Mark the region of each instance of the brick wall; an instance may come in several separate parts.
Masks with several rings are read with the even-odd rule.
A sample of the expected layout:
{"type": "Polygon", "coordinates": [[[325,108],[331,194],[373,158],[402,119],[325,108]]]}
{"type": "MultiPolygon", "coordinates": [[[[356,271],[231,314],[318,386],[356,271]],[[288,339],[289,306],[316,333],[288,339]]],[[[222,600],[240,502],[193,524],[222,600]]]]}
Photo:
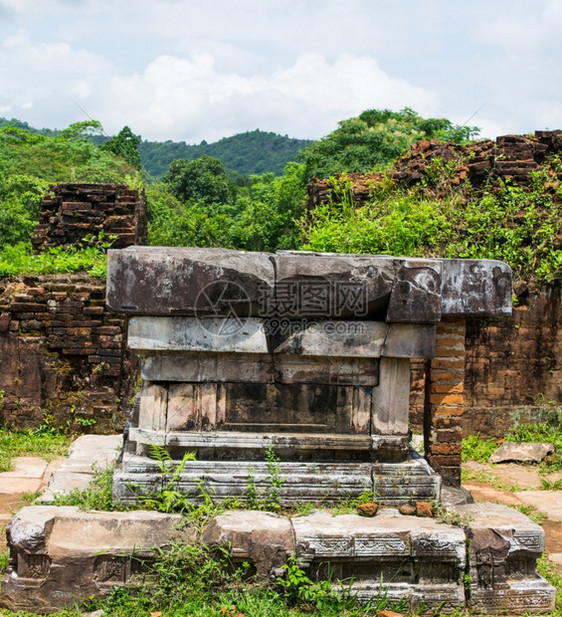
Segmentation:
{"type": "Polygon", "coordinates": [[[460,473],[462,438],[462,427],[464,408],[465,348],[465,322],[464,318],[446,318],[437,325],[435,357],[426,363],[426,376],[424,422],[424,435],[426,456],[431,466],[442,474],[445,483],[460,484],[460,473]]]}
{"type": "Polygon", "coordinates": [[[79,245],[87,234],[97,239],[102,232],[107,236],[116,236],[112,246],[117,249],[133,245],[146,243],[147,223],[147,206],[145,196],[123,185],[105,184],[60,183],[50,187],[50,191],[42,201],[39,223],[34,231],[32,242],[35,252],[49,247],[79,245]]]}
{"type": "Polygon", "coordinates": [[[2,394],[0,402],[0,418],[3,425],[35,428],[41,424],[46,413],[57,425],[69,423],[76,428],[87,423],[91,425],[89,430],[105,431],[123,427],[125,404],[132,394],[135,381],[135,358],[127,351],[123,333],[126,327],[126,319],[105,307],[105,282],[82,275],[52,275],[0,280],[0,390],[2,394]]]}

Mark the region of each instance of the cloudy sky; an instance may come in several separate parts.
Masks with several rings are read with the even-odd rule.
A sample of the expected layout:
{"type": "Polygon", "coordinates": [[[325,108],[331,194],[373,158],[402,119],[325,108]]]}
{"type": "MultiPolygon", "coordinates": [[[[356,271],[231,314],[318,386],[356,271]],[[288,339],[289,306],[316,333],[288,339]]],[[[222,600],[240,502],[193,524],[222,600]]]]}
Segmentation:
{"type": "Polygon", "coordinates": [[[91,117],[100,121],[109,135],[128,125],[145,139],[157,140],[214,141],[222,137],[257,128],[301,138],[319,138],[336,128],[338,121],[370,108],[412,108],[425,116],[446,117],[457,123],[481,126],[484,137],[562,127],[562,0],[223,0],[0,0],[0,116],[22,119],[37,127],[60,128],[91,117]]]}

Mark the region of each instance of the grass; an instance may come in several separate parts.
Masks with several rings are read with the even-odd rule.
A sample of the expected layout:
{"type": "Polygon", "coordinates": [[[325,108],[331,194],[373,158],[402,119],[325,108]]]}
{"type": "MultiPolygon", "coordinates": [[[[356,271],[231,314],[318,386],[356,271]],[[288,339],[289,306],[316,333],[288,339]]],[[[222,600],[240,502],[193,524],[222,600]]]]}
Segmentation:
{"type": "Polygon", "coordinates": [[[518,491],[531,490],[531,487],[527,487],[508,483],[501,480],[497,477],[486,470],[461,469],[461,483],[469,482],[472,481],[484,483],[500,490],[514,492],[518,491]]]}
{"type": "Polygon", "coordinates": [[[556,597],[555,610],[549,614],[549,617],[562,617],[562,568],[554,564],[544,555],[537,560],[537,571],[542,576],[556,589],[556,597]]]}
{"type": "MultiPolygon", "coordinates": [[[[522,443],[552,443],[555,448],[555,452],[547,457],[539,466],[541,473],[551,473],[562,469],[562,413],[556,411],[548,422],[529,424],[521,424],[506,435],[505,440],[522,443]]],[[[478,434],[469,436],[463,439],[462,459],[463,463],[470,460],[487,463],[490,457],[499,446],[498,442],[492,439],[484,439],[478,434]]]]}
{"type": "Polygon", "coordinates": [[[68,436],[56,433],[46,432],[44,433],[30,430],[22,431],[12,431],[5,429],[0,429],[0,472],[11,470],[11,459],[15,457],[26,456],[37,456],[49,461],[66,454],[68,448],[73,438],[68,436]]]}

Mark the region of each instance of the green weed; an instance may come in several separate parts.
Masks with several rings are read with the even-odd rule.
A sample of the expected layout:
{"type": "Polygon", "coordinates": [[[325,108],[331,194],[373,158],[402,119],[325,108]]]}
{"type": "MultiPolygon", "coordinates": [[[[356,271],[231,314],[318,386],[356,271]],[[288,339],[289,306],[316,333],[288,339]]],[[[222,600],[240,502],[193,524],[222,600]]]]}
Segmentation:
{"type": "Polygon", "coordinates": [[[555,610],[549,614],[549,617],[562,617],[562,570],[551,562],[545,554],[537,560],[537,571],[542,576],[556,589],[556,593],[555,610]]]}
{"type": "Polygon", "coordinates": [[[71,442],[70,437],[59,434],[48,434],[38,433],[30,430],[18,431],[13,431],[5,429],[0,429],[0,471],[7,471],[11,469],[11,460],[13,457],[26,456],[35,456],[43,458],[48,461],[66,454],[67,449],[71,442]]]}
{"type": "Polygon", "coordinates": [[[53,503],[58,506],[74,506],[78,507],[82,510],[99,510],[103,511],[124,510],[129,509],[121,504],[114,504],[112,498],[112,488],[114,467],[110,466],[104,470],[96,470],[94,467],[92,480],[87,488],[83,489],[74,488],[69,492],[55,495],[53,503]]]}
{"type": "Polygon", "coordinates": [[[475,435],[471,435],[463,439],[462,444],[462,461],[465,462],[469,460],[473,460],[486,463],[495,450],[497,450],[498,446],[494,440],[481,438],[479,434],[475,435]]]}

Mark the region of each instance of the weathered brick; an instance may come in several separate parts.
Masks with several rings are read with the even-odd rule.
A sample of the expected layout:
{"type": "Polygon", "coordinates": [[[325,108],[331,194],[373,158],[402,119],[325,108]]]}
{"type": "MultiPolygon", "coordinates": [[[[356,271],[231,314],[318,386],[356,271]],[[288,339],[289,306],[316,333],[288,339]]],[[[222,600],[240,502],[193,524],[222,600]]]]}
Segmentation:
{"type": "Polygon", "coordinates": [[[450,405],[453,406],[464,405],[464,398],[462,394],[430,394],[430,403],[434,405],[446,406],[450,405]]]}

